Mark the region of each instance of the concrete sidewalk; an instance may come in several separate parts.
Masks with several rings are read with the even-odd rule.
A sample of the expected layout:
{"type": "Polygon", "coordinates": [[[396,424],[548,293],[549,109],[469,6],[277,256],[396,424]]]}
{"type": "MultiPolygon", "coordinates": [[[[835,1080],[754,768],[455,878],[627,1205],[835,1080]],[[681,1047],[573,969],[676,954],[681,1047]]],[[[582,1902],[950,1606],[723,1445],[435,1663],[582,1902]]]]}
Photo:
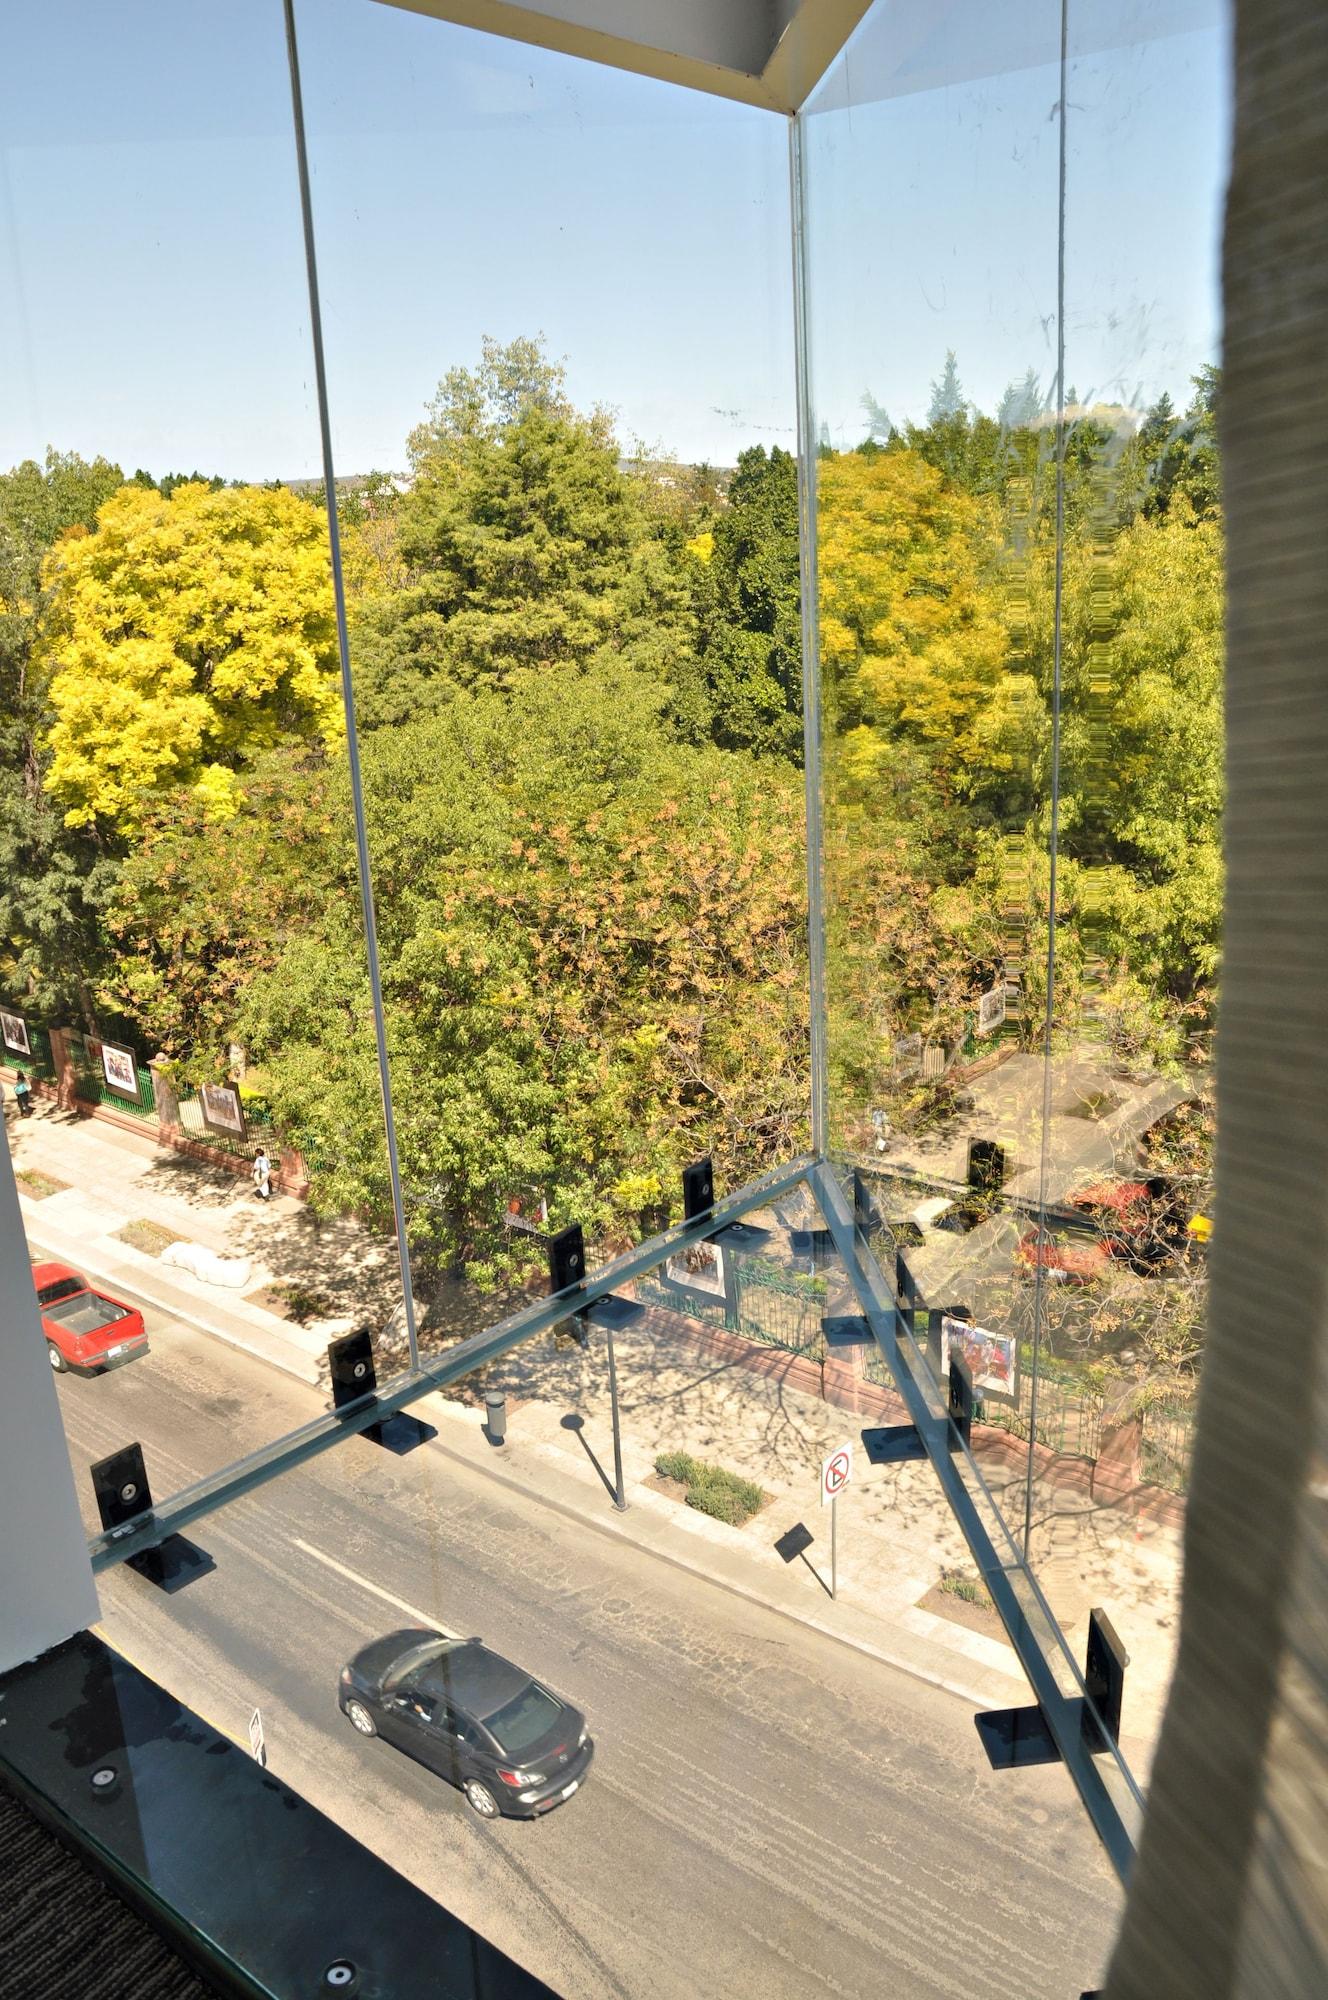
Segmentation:
{"type": "Polygon", "coordinates": [[[401,1301],[395,1249],[352,1220],[322,1220],[297,1198],[278,1194],[262,1202],[251,1181],[161,1149],[149,1131],[140,1134],[43,1103],[27,1121],[7,1117],[7,1130],[28,1233],[54,1255],[96,1270],[101,1282],[147,1292],[148,1300],[313,1384],[329,1340],[365,1318],[381,1324],[401,1301]],[[167,1238],[201,1245],[219,1256],[248,1264],[247,1281],[237,1290],[204,1281],[124,1239],[124,1232],[144,1223],[167,1238]],[[281,1308],[283,1289],[303,1294],[306,1310],[299,1321],[281,1308]]]}
{"type": "MultiPolygon", "coordinates": [[[[424,1398],[440,1433],[439,1448],[546,1504],[982,1705],[1005,1706],[1029,1698],[1022,1673],[993,1613],[979,1614],[934,1590],[947,1570],[972,1574],[971,1557],[925,1462],[872,1469],[859,1448],[853,1485],[839,1506],[837,1599],[829,1598],[829,1514],[819,1506],[819,1463],[825,1451],[898,1414],[888,1393],[837,1370],[838,1408],[822,1399],[815,1364],[658,1310],[616,1337],[628,1512],[618,1514],[611,1501],[612,1441],[602,1337],[593,1333],[589,1352],[551,1334],[527,1343],[450,1397],[424,1398]],[[655,1455],[679,1449],[755,1480],[771,1498],[740,1531],[696,1513],[657,1479],[655,1455]],[[482,1389],[498,1387],[509,1395],[508,1444],[492,1448],[481,1431],[482,1389]],[[799,1520],[817,1537],[807,1556],[785,1567],[772,1544],[799,1520]]],[[[8,1128],[17,1170],[67,1184],[41,1197],[20,1191],[32,1247],[73,1263],[120,1296],[167,1313],[311,1385],[311,1415],[327,1342],[346,1322],[332,1318],[297,1326],[254,1298],[277,1283],[310,1281],[329,1259],[337,1281],[326,1294],[357,1317],[384,1316],[397,1297],[393,1251],[353,1224],[320,1227],[288,1196],[262,1205],[247,1184],[221,1180],[133,1135],[48,1111],[8,1128]],[[241,1296],[205,1283],[126,1243],[118,1231],[141,1219],[227,1255],[249,1256],[252,1280],[241,1296]]],[[[1045,1549],[1047,1596],[1078,1653],[1091,1603],[1106,1604],[1132,1656],[1127,1698],[1128,1750],[1145,1768],[1170,1670],[1178,1570],[1175,1532],[1093,1504],[1082,1494],[1037,1490],[1035,1550],[1045,1549]]],[[[994,1439],[978,1460],[1010,1519],[1022,1516],[1022,1482],[994,1439]]],[[[457,1316],[481,1327],[502,1312],[473,1293],[457,1316]]]]}

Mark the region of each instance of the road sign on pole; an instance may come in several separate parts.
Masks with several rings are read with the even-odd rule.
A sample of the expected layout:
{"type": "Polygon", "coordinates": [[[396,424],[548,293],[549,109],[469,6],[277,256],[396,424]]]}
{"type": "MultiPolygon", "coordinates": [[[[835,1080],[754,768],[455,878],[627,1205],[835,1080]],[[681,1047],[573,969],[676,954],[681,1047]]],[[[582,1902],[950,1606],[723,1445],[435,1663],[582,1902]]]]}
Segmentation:
{"type": "Polygon", "coordinates": [[[850,1483],[852,1475],[852,1443],[846,1443],[829,1452],[822,1461],[821,1474],[821,1497],[823,1506],[831,1501],[850,1483]]]}
{"type": "Polygon", "coordinates": [[[851,1483],[853,1456],[851,1442],[847,1442],[828,1453],[822,1461],[821,1474],[821,1498],[823,1507],[828,1502],[831,1508],[831,1599],[837,1595],[837,1497],[851,1483]]]}
{"type": "Polygon", "coordinates": [[[249,1738],[251,1753],[260,1766],[266,1767],[267,1760],[266,1755],[264,1731],[260,1709],[254,1708],[249,1723],[249,1738]]]}

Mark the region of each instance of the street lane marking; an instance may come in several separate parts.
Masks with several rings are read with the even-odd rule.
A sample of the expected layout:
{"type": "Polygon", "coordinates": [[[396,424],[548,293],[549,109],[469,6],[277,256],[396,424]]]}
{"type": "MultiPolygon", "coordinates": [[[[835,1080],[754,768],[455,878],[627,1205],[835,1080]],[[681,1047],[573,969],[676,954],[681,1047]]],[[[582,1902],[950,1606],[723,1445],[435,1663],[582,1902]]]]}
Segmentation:
{"type": "Polygon", "coordinates": [[[417,1623],[439,1632],[449,1639],[458,1639],[460,1634],[450,1629],[440,1621],[373,1583],[301,1539],[292,1537],[292,1545],[365,1591],[386,1602],[406,1614],[417,1623]]]}

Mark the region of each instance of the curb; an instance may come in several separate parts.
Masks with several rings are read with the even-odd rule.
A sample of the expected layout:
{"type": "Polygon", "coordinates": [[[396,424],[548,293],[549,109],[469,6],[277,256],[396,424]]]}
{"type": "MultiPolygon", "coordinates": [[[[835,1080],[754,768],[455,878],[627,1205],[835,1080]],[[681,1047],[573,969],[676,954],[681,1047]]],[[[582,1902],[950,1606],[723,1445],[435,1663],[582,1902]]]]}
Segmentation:
{"type": "MultiPolygon", "coordinates": [[[[813,1616],[777,1602],[751,1588],[677,1552],[641,1542],[614,1521],[527,1486],[516,1477],[484,1462],[477,1462],[437,1439],[432,1441],[434,1448],[454,1463],[484,1475],[505,1488],[528,1499],[533,1497],[556,1513],[662,1561],[685,1574],[695,1576],[730,1595],[807,1628],[916,1681],[937,1688],[979,1710],[1000,1704],[1003,1694],[985,1693],[902,1659],[871,1642],[838,1629],[813,1616]]],[[[1018,1676],[1008,1676],[1013,1688],[1021,1685],[1018,1676]]]]}

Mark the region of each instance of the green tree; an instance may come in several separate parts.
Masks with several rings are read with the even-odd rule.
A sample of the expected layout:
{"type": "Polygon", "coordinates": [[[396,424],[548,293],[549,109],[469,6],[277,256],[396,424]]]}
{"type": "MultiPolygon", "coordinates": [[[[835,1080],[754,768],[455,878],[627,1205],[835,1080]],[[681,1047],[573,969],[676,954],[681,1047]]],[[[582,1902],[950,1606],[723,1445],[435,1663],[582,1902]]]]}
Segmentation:
{"type": "MultiPolygon", "coordinates": [[[[458,693],[446,709],[366,740],[364,766],[379,912],[379,935],[402,1155],[419,1248],[494,1276],[509,1257],[500,1219],[514,1189],[542,1188],[558,1220],[579,1219],[597,1234],[631,1233],[664,1200],[686,1158],[713,1149],[721,1175],[733,1183],[800,1143],[806,1078],[797,777],[712,748],[682,748],[660,726],[662,692],[651,678],[620,668],[563,669],[519,676],[510,688],[458,693]]],[[[388,1217],[387,1179],[372,1116],[369,994],[351,947],[353,891],[348,875],[318,930],[294,938],[273,971],[250,984],[240,1014],[241,1037],[265,1066],[280,1121],[327,1163],[316,1186],[318,1200],[388,1217]]]]}
{"type": "Polygon", "coordinates": [[[964,415],[967,408],[959,378],[955,352],[947,349],[942,375],[933,383],[927,421],[930,426],[964,415]]]}
{"type": "Polygon", "coordinates": [[[689,542],[697,617],[696,659],[683,668],[673,712],[693,741],[709,736],[720,745],[801,760],[802,704],[797,465],[787,451],[756,446],[742,452],[725,506],[712,512],[708,531],[689,542]]]}
{"type": "MultiPolygon", "coordinates": [[[[149,798],[104,915],[105,934],[114,954],[101,982],[99,997],[108,1007],[136,1022],[145,1041],[174,1060],[190,1082],[225,1074],[227,1054],[249,985],[279,962],[292,935],[323,930],[329,902],[347,892],[355,899],[352,823],[345,786],[335,767],[300,749],[272,751],[246,774],[243,794],[232,816],[218,823],[198,791],[184,787],[149,798]]],[[[364,948],[353,919],[345,933],[346,948],[363,969],[364,948]]]]}
{"type": "Polygon", "coordinates": [[[1003,544],[996,504],[964,492],[914,452],[902,449],[823,458],[819,471],[819,605],[827,757],[837,798],[844,804],[879,792],[901,765],[925,778],[929,803],[971,796],[981,774],[1014,765],[1021,752],[1020,676],[1008,671],[1010,642],[1001,596],[1003,544]]]}
{"type": "Polygon", "coordinates": [[[169,472],[157,478],[143,468],[137,468],[129,483],[158,492],[164,498],[169,499],[177,487],[188,485],[205,485],[211,490],[219,490],[227,483],[220,474],[207,475],[197,470],[190,473],[179,473],[169,472]]]}
{"type": "Polygon", "coordinates": [[[120,468],[101,458],[88,462],[74,454],[49,451],[42,467],[29,460],[0,477],[0,987],[47,1019],[70,1011],[92,1025],[94,986],[105,956],[98,917],[116,872],[119,849],[96,834],[68,830],[43,785],[47,762],[42,740],[51,719],[37,657],[49,603],[41,565],[52,545],[70,533],[84,533],[94,526],[99,506],[124,483],[120,468]]]}
{"type": "Polygon", "coordinates": [[[586,665],[603,653],[667,674],[674,651],[691,643],[684,580],[638,486],[620,471],[610,420],[602,410],[583,416],[566,399],[562,367],[546,360],[539,344],[520,340],[505,348],[487,340],[479,370],[452,370],[408,445],[413,482],[397,513],[397,546],[406,577],[403,587],[368,602],[357,624],[355,652],[358,713],[368,726],[400,722],[470,686],[503,685],[523,669],[586,665]]]}
{"type": "Polygon", "coordinates": [[[1071,549],[1065,566],[1061,786],[1061,819],[1065,852],[1081,870],[1081,923],[1112,959],[1125,961],[1152,988],[1186,1002],[1215,981],[1220,960],[1222,881],[1220,834],[1223,797],[1223,547],[1220,521],[1214,515],[1197,521],[1187,499],[1175,495],[1165,516],[1141,516],[1121,532],[1107,553],[1081,546],[1071,549]]]}

